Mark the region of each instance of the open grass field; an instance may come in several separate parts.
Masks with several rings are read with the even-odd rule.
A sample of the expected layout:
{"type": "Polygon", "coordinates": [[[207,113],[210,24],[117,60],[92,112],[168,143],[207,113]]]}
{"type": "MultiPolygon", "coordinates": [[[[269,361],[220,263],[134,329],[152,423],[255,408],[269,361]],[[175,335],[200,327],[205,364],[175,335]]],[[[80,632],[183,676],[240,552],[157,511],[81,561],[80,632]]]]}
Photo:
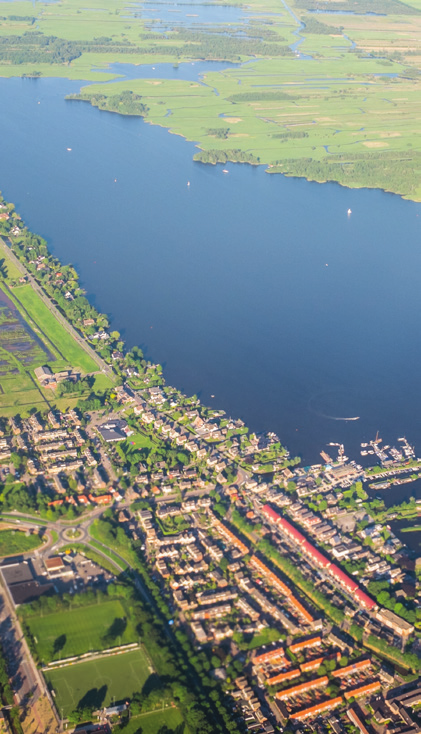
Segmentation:
{"type": "MultiPolygon", "coordinates": [[[[17,301],[30,316],[39,330],[41,338],[51,345],[57,356],[57,360],[62,360],[65,365],[70,365],[74,368],[79,368],[84,373],[92,372],[98,369],[97,365],[82,347],[74,340],[72,336],[57,320],[53,314],[35,291],[29,283],[14,289],[13,294],[17,301]]],[[[55,361],[51,366],[53,370],[58,368],[55,361]]]]}
{"type": "Polygon", "coordinates": [[[274,0],[249,0],[237,22],[223,26],[221,20],[192,29],[174,24],[161,33],[159,5],[154,22],[119,0],[96,0],[88,6],[80,0],[62,0],[58,3],[37,3],[35,10],[26,0],[2,3],[1,35],[17,36],[33,27],[26,17],[36,17],[39,31],[75,43],[75,58],[69,63],[20,60],[0,56],[0,76],[33,73],[105,82],[118,74],[105,75],[97,71],[113,62],[138,64],[186,62],[198,59],[220,59],[246,63],[218,72],[210,72],[193,82],[170,79],[135,79],[84,88],[86,98],[98,93],[110,97],[126,89],[139,94],[148,108],[146,119],[198,143],[202,162],[247,159],[266,164],[270,173],[281,172],[317,180],[336,180],[345,185],[380,187],[421,201],[421,0],[411,0],[403,5],[396,0],[376,0],[376,15],[367,15],[371,3],[360,0],[357,14],[330,11],[332,5],[327,3],[322,14],[314,15],[314,0],[291,0],[289,9],[274,0]],[[113,39],[98,43],[98,37],[113,39]],[[287,49],[299,40],[299,47],[287,49]]]}
{"type": "Polygon", "coordinates": [[[185,725],[183,729],[183,719],[179,710],[174,708],[167,708],[162,710],[158,710],[154,712],[142,714],[131,719],[125,729],[125,734],[158,734],[162,727],[166,726],[171,732],[178,731],[179,726],[183,734],[189,734],[189,731],[185,725]]]}
{"type": "Polygon", "coordinates": [[[58,709],[65,716],[75,709],[80,705],[99,707],[112,705],[113,701],[122,702],[136,692],[140,692],[152,672],[147,659],[141,648],[118,655],[113,655],[90,661],[78,663],[44,673],[47,682],[54,691],[55,695],[54,699],[58,709]]]}
{"type": "Polygon", "coordinates": [[[17,530],[6,529],[4,530],[0,530],[0,557],[15,555],[32,551],[41,546],[43,543],[40,537],[34,533],[27,535],[25,532],[17,530]]]}
{"type": "Polygon", "coordinates": [[[135,433],[130,436],[126,443],[133,449],[131,450],[146,448],[150,448],[155,445],[151,438],[143,433],[139,432],[140,433],[135,433]]]}
{"type": "Polygon", "coordinates": [[[138,641],[138,636],[131,622],[126,617],[125,610],[119,600],[113,600],[90,606],[52,613],[41,617],[31,617],[26,620],[31,633],[35,639],[37,651],[40,659],[45,662],[62,659],[83,654],[92,651],[102,650],[122,644],[126,644],[138,641]]]}
{"type": "MultiPolygon", "coordinates": [[[[21,273],[7,252],[7,247],[0,240],[0,274],[2,278],[0,285],[0,409],[3,415],[12,415],[18,412],[23,414],[34,407],[43,409],[56,400],[55,393],[42,388],[35,377],[34,370],[41,365],[48,364],[54,372],[70,367],[79,370],[84,374],[98,371],[98,366],[88,353],[64,327],[30,284],[18,285],[17,281],[21,273]]],[[[58,407],[63,410],[75,405],[79,396],[66,396],[58,399],[58,407]]],[[[105,389],[112,384],[106,375],[95,375],[95,389],[105,389]]]]}

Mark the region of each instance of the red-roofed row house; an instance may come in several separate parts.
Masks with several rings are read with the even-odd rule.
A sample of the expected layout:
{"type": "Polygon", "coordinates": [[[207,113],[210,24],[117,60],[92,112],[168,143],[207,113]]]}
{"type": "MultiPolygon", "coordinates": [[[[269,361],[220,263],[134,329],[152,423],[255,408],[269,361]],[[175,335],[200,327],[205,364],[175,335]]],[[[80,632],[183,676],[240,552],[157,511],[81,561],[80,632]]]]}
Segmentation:
{"type": "Polygon", "coordinates": [[[361,590],[357,583],[310,543],[300,531],[268,505],[264,505],[263,510],[264,514],[278,526],[285,535],[286,535],[298,545],[302,553],[307,556],[315,563],[322,568],[353,597],[360,605],[369,610],[374,609],[377,605],[365,592],[361,590]]]}

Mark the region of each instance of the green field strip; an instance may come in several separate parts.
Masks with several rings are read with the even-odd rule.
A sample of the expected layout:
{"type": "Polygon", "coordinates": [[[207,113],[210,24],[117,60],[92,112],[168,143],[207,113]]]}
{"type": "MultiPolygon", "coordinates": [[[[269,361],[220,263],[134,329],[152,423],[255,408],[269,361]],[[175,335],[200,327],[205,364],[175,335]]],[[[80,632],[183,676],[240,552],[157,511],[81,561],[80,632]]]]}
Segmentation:
{"type": "Polygon", "coordinates": [[[97,651],[138,641],[138,636],[119,599],[90,605],[79,608],[72,608],[37,617],[29,617],[25,620],[32,635],[36,642],[36,647],[40,660],[47,662],[80,655],[92,651],[97,651]]]}
{"type": "Polygon", "coordinates": [[[141,692],[145,683],[152,673],[148,660],[141,647],[132,651],[111,655],[49,671],[44,671],[44,676],[49,686],[54,692],[54,698],[58,709],[66,716],[72,711],[90,694],[89,702],[97,708],[110,705],[114,702],[123,702],[126,698],[130,698],[135,692],[141,692]]]}

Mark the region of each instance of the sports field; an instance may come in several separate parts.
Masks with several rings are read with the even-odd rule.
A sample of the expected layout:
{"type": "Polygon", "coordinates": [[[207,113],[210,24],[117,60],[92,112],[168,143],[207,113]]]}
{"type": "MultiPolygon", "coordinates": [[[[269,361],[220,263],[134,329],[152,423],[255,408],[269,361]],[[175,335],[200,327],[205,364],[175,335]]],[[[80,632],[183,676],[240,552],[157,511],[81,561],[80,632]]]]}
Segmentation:
{"type": "Polygon", "coordinates": [[[126,644],[138,641],[138,636],[130,620],[126,618],[125,610],[119,600],[113,600],[77,609],[72,609],[48,614],[41,617],[28,618],[26,621],[35,640],[37,650],[40,660],[45,663],[79,655],[92,651],[102,650],[122,644],[126,644]]]}
{"type": "Polygon", "coordinates": [[[44,673],[47,682],[54,692],[53,696],[58,710],[65,716],[80,706],[84,706],[96,708],[109,705],[123,701],[135,692],[140,692],[152,672],[147,659],[141,648],[126,653],[110,655],[101,659],[78,663],[44,673]]]}

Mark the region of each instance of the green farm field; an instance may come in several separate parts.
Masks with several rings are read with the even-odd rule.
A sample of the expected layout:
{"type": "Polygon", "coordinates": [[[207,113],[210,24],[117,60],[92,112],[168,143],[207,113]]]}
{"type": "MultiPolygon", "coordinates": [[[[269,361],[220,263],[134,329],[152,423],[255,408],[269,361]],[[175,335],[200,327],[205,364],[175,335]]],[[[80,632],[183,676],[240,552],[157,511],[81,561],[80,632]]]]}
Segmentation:
{"type": "Polygon", "coordinates": [[[76,342],[72,336],[57,320],[54,315],[31,286],[27,284],[18,287],[13,290],[13,294],[17,302],[24,311],[25,316],[28,314],[35,324],[42,339],[54,350],[57,360],[51,363],[52,370],[57,370],[70,364],[73,368],[78,368],[84,373],[96,371],[97,365],[82,347],[76,342]]]}
{"type": "Polygon", "coordinates": [[[138,641],[138,636],[119,599],[89,606],[57,612],[38,617],[28,617],[26,621],[31,634],[35,638],[37,652],[41,661],[46,662],[81,655],[88,652],[101,650],[138,641]]]}
{"type": "Polygon", "coordinates": [[[147,659],[141,648],[132,651],[103,657],[99,659],[74,664],[50,671],[44,673],[48,686],[54,691],[54,699],[58,709],[65,717],[79,706],[97,708],[111,705],[115,702],[122,702],[136,692],[140,692],[152,672],[147,659]]]}
{"type": "MultiPolygon", "coordinates": [[[[8,254],[6,245],[0,239],[0,408],[3,415],[7,416],[28,411],[32,408],[43,409],[56,401],[59,408],[63,410],[76,404],[78,396],[57,397],[54,392],[43,389],[35,378],[34,371],[39,366],[48,364],[54,372],[71,367],[78,370],[83,374],[97,372],[98,366],[85,349],[59,321],[30,284],[19,285],[18,280],[22,273],[8,254]]],[[[109,377],[98,373],[95,377],[94,389],[105,389],[111,385],[109,377]]]]}

